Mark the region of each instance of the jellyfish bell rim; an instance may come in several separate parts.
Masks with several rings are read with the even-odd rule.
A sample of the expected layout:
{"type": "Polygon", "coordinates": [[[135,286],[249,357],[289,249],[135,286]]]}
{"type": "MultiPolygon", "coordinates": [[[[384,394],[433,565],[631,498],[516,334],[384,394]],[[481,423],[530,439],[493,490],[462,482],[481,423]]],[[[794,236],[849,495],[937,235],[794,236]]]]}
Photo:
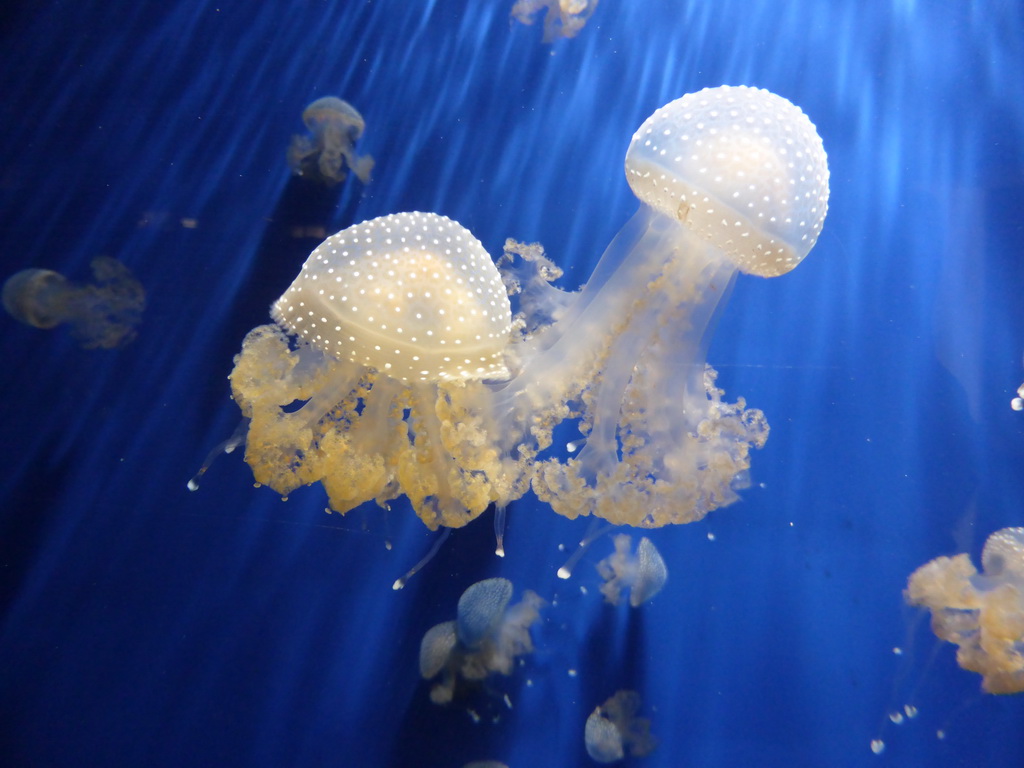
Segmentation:
{"type": "MultiPolygon", "coordinates": [[[[624,160],[626,178],[636,198],[659,213],[676,220],[717,247],[742,272],[764,277],[781,276],[796,267],[817,243],[827,212],[829,195],[827,155],[815,125],[801,109],[786,98],[757,87],[722,85],[683,95],[658,108],[634,132],[624,160]],[[790,185],[800,183],[805,192],[777,202],[766,196],[756,203],[772,212],[772,206],[783,203],[797,215],[796,231],[792,231],[793,217],[764,216],[764,211],[758,211],[759,224],[746,215],[714,188],[722,177],[704,176],[713,182],[703,185],[687,177],[688,164],[709,159],[702,155],[717,143],[716,161],[721,157],[722,146],[735,146],[738,141],[743,152],[757,159],[759,151],[772,150],[779,165],[785,158],[790,185]],[[681,127],[680,141],[693,142],[694,153],[687,158],[671,131],[681,127]],[[728,118],[714,126],[700,120],[703,111],[715,121],[728,108],[728,118]],[[658,159],[667,155],[667,146],[659,148],[657,135],[664,135],[673,152],[664,163],[658,159]]],[[[724,188],[735,198],[759,192],[756,177],[742,173],[742,186],[724,188]]],[[[740,178],[730,180],[740,185],[740,178]]]]}

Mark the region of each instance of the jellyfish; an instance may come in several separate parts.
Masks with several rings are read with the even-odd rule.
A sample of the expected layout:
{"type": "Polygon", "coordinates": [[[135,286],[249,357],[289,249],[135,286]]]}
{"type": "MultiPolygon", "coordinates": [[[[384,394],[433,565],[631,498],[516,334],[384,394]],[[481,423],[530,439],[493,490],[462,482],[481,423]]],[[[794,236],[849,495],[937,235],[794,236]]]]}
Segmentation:
{"type": "Polygon", "coordinates": [[[369,183],[374,161],[370,155],[358,156],[355,152],[355,144],[365,131],[365,122],[360,113],[346,101],[333,96],[328,96],[316,100],[306,107],[302,116],[303,121],[309,131],[309,135],[294,135],[287,154],[289,166],[296,175],[307,176],[330,186],[340,183],[346,176],[346,167],[354,173],[364,185],[369,183]]]}
{"type": "Polygon", "coordinates": [[[494,462],[494,446],[455,440],[461,425],[444,415],[445,392],[459,390],[461,402],[485,400],[482,379],[507,377],[503,356],[511,325],[510,303],[495,264],[477,239],[458,223],[437,214],[412,212],[389,215],[358,224],[327,239],[311,253],[294,282],[271,309],[275,324],[257,327],[247,335],[230,377],[234,398],[248,421],[245,457],[258,481],[286,496],[297,487],[321,481],[333,510],[343,513],[371,499],[382,506],[404,493],[429,528],[464,526],[505,493],[500,474],[480,472],[479,467],[494,462]],[[458,456],[446,446],[460,444],[458,456]]]}
{"type": "Polygon", "coordinates": [[[629,602],[632,607],[637,607],[654,597],[663,587],[667,579],[667,570],[664,560],[652,542],[646,537],[641,538],[635,554],[631,552],[632,538],[625,534],[621,534],[614,537],[615,552],[597,564],[597,571],[606,582],[599,587],[607,602],[618,606],[624,590],[630,590],[629,602]]]}
{"type": "Polygon", "coordinates": [[[19,271],[7,279],[3,287],[2,297],[4,308],[16,320],[40,329],[50,329],[65,323],[71,327],[72,335],[84,349],[112,349],[133,341],[145,304],[145,291],[127,267],[111,257],[99,256],[90,263],[95,283],[77,285],[53,270],[35,268],[19,271]]]}
{"type": "Polygon", "coordinates": [[[498,577],[477,582],[465,590],[458,603],[456,620],[444,622],[428,629],[421,642],[419,660],[421,676],[428,681],[442,675],[442,680],[433,686],[430,696],[433,703],[446,704],[452,700],[459,680],[480,682],[495,673],[507,676],[511,674],[515,658],[534,651],[529,629],[539,618],[544,602],[536,593],[527,590],[519,603],[509,606],[513,591],[513,585],[506,579],[498,577]]]}
{"type": "Polygon", "coordinates": [[[624,758],[627,751],[633,757],[641,757],[651,753],[658,744],[650,732],[650,719],[636,717],[642,700],[636,691],[620,690],[592,712],[585,723],[585,745],[589,756],[598,763],[610,763],[624,758]]]}
{"type": "Polygon", "coordinates": [[[626,176],[642,206],[609,245],[587,284],[578,292],[566,292],[551,284],[561,272],[539,247],[509,241],[497,266],[469,230],[437,213],[401,213],[361,223],[330,237],[313,251],[294,283],[273,306],[274,325],[259,326],[247,336],[231,376],[233,395],[248,422],[246,457],[257,481],[283,494],[320,481],[334,510],[344,513],[365,501],[388,502],[404,494],[427,527],[460,527],[494,504],[498,539],[506,506],[530,491],[566,518],[592,514],[616,525],[651,527],[692,522],[736,499],[748,476],[750,450],[763,446],[769,431],[762,411],[724,400],[706,356],[713,323],[739,272],[769,277],[790,272],[816,243],[827,210],[828,165],[819,135],[803,112],[781,97],[756,88],[723,86],[682,97],[656,111],[635,133],[626,156],[626,176]],[[579,425],[581,451],[564,460],[553,448],[553,429],[567,419],[579,425]]]}
{"type": "MultiPolygon", "coordinates": [[[[750,450],[764,445],[769,429],[762,411],[747,408],[743,398],[727,403],[706,358],[715,316],[722,308],[738,272],[771,278],[794,269],[814,246],[826,216],[829,173],[821,140],[806,114],[784,98],[756,88],[723,86],[689,94],[657,110],[634,134],[624,161],[627,179],[642,206],[611,242],[586,285],[577,293],[564,292],[550,283],[558,271],[540,249],[508,245],[500,268],[518,303],[516,326],[522,331],[505,354],[511,377],[497,386],[487,428],[497,435],[503,455],[530,458],[530,484],[536,495],[563,516],[595,515],[615,524],[648,527],[691,522],[739,498],[736,489],[747,475],[750,450]],[[540,455],[550,445],[552,426],[570,417],[578,420],[584,447],[569,459],[540,455]]],[[[462,412],[467,431],[475,420],[462,412]]]]}
{"type": "Polygon", "coordinates": [[[978,573],[967,554],[939,557],[920,567],[910,577],[904,595],[909,604],[924,607],[931,611],[933,632],[941,639],[958,645],[957,662],[963,669],[981,674],[983,691],[995,694],[1010,694],[1024,691],[1024,526],[1000,529],[989,536],[982,551],[982,573],[978,573]]]}
{"type": "Polygon", "coordinates": [[[559,38],[571,38],[576,36],[596,9],[599,0],[517,0],[512,9],[511,16],[522,24],[532,25],[538,12],[545,11],[543,43],[549,43],[559,38]]]}

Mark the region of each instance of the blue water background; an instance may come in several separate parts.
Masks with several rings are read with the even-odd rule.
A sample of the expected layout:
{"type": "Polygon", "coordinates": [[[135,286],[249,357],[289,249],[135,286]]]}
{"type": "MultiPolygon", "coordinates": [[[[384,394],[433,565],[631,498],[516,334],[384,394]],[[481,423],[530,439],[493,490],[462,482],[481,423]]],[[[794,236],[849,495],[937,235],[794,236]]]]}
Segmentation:
{"type": "Polygon", "coordinates": [[[509,23],[510,1],[261,2],[41,2],[8,4],[0,18],[0,262],[3,276],[33,265],[82,279],[99,253],[122,259],[147,287],[149,304],[136,342],[116,352],[81,351],[64,330],[39,331],[0,317],[0,501],[0,764],[15,766],[457,766],[484,757],[522,766],[587,766],[582,727],[589,711],[621,687],[639,690],[660,746],[641,766],[1019,766],[1024,764],[1024,698],[987,696],[900,596],[910,571],[937,555],[966,551],[976,558],[989,532],[1024,522],[1024,415],[1008,407],[1024,371],[1024,15],[1019,2],[876,0],[604,0],[578,38],[543,46],[538,28],[509,23]],[[468,226],[495,255],[506,237],[542,242],[577,287],[636,206],[621,169],[630,135],[655,108],[685,93],[724,83],[763,86],[799,104],[820,129],[832,172],[830,212],[816,250],[794,273],[773,281],[740,276],[709,353],[726,391],[765,411],[773,429],[742,501],[695,524],[650,532],[671,570],[667,588],[641,611],[601,604],[593,564],[612,548],[601,541],[566,583],[554,573],[586,529],[527,498],[510,509],[506,559],[494,557],[490,514],[452,535],[435,561],[399,593],[390,586],[434,540],[405,505],[327,516],[321,488],[300,489],[286,502],[258,488],[238,453],[220,459],[196,494],[184,487],[210,447],[230,433],[239,419],[225,380],[242,338],[296,273],[317,238],[292,237],[295,226],[335,229],[381,214],[413,209],[440,212],[468,226]],[[501,574],[551,601],[527,665],[471,704],[483,719],[431,704],[416,665],[420,636],[453,613],[459,593],[474,580],[501,574]],[[333,94],[356,104],[368,126],[359,148],[377,159],[373,182],[314,191],[289,176],[284,153],[306,103],[333,94]],[[898,726],[887,717],[908,703],[920,713],[898,726]]]}

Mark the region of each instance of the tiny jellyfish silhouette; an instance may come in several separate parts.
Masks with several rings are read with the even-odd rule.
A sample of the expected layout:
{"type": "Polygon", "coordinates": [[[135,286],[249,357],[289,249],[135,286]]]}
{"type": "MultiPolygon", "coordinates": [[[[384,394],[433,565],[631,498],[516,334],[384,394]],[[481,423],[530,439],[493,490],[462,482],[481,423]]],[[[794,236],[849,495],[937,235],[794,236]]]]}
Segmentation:
{"type": "Polygon", "coordinates": [[[614,537],[615,552],[599,562],[596,567],[599,574],[605,580],[600,589],[607,602],[617,606],[620,602],[624,591],[628,589],[630,593],[629,602],[632,607],[637,607],[654,597],[663,587],[667,579],[667,570],[664,560],[652,542],[646,537],[641,538],[635,553],[631,551],[632,538],[627,535],[621,534],[614,537]]]}
{"type": "Polygon", "coordinates": [[[365,130],[365,122],[362,116],[351,104],[337,97],[327,96],[316,100],[306,107],[302,116],[303,121],[309,131],[309,135],[294,135],[287,154],[289,166],[296,175],[305,176],[330,186],[342,182],[346,177],[346,168],[354,173],[364,185],[369,183],[374,161],[370,155],[358,156],[354,146],[365,130]]]}
{"type": "Polygon", "coordinates": [[[283,494],[320,481],[334,510],[343,513],[368,500],[382,505],[404,494],[429,528],[464,526],[493,504],[498,535],[506,506],[529,491],[568,519],[590,514],[614,524],[649,528],[691,522],[737,500],[748,475],[751,451],[764,445],[769,429],[762,411],[726,401],[706,358],[712,327],[739,272],[766,277],[784,274],[799,264],[815,244],[827,211],[829,167],[820,138],[807,116],[789,101],[761,89],[724,86],[687,95],[659,109],[636,131],[625,157],[626,178],[642,205],[611,243],[585,287],[570,293],[551,284],[561,272],[539,246],[509,242],[497,266],[473,234],[451,219],[432,213],[399,213],[358,224],[327,239],[313,251],[299,275],[271,310],[275,325],[260,326],[248,334],[231,376],[233,395],[247,420],[246,457],[257,481],[283,494]],[[565,459],[552,449],[554,428],[567,419],[579,427],[578,451],[565,459]]]}
{"type": "Polygon", "coordinates": [[[571,38],[576,36],[594,12],[599,0],[517,0],[511,11],[511,17],[525,25],[532,25],[538,13],[545,10],[543,42],[550,43],[559,38],[571,38]]]}
{"type": "Polygon", "coordinates": [[[509,676],[516,658],[534,651],[529,629],[539,618],[544,601],[532,591],[526,590],[520,602],[509,606],[513,591],[512,582],[500,577],[477,582],[465,590],[458,603],[456,620],[444,622],[428,629],[421,642],[419,660],[421,676],[428,681],[441,675],[441,680],[431,688],[430,698],[435,704],[446,704],[453,700],[459,681],[481,682],[493,673],[509,676]]]}
{"type": "Polygon", "coordinates": [[[941,639],[958,645],[957,662],[964,669],[982,675],[982,689],[995,695],[1024,692],[1024,526],[1000,529],[990,535],[982,551],[982,573],[976,570],[968,554],[937,558],[917,569],[910,577],[904,595],[909,604],[924,607],[931,611],[933,632],[941,639]]]}
{"type": "Polygon", "coordinates": [[[84,349],[112,349],[126,344],[133,340],[145,306],[145,291],[127,267],[111,257],[101,256],[91,261],[94,283],[78,285],[53,270],[35,268],[19,271],[7,279],[3,286],[2,297],[4,308],[16,320],[40,329],[50,329],[62,324],[70,325],[72,335],[84,349]]]}
{"type": "Polygon", "coordinates": [[[585,723],[585,744],[588,755],[598,763],[610,763],[623,759],[627,752],[634,757],[641,757],[649,754],[657,747],[657,741],[650,732],[650,719],[637,717],[641,703],[639,693],[629,690],[620,690],[592,712],[585,723]]]}

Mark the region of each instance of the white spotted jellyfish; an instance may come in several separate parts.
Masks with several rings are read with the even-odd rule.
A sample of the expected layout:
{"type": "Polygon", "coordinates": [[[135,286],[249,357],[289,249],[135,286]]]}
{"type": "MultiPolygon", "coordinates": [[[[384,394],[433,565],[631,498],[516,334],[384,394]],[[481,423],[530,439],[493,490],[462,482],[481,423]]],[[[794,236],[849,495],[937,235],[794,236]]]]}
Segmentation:
{"type": "Polygon", "coordinates": [[[234,397],[248,421],[245,457],[258,481],[285,495],[301,485],[322,482],[334,510],[343,513],[371,499],[382,505],[404,493],[428,527],[459,527],[483,512],[498,494],[484,475],[475,471],[474,447],[451,453],[453,423],[438,418],[439,384],[464,389],[463,397],[483,401],[482,379],[508,376],[501,354],[507,343],[511,319],[508,298],[495,265],[479,241],[458,223],[437,214],[412,212],[385,216],[355,225],[327,239],[311,253],[295,281],[272,307],[273,323],[249,332],[230,378],[234,397]]]}
{"type": "Polygon", "coordinates": [[[788,100],[758,88],[722,86],[687,95],[657,110],[634,134],[625,159],[626,178],[642,206],[608,246],[588,283],[577,293],[565,293],[551,285],[552,265],[542,253],[514,244],[505,248],[513,264],[505,267],[506,279],[517,289],[525,334],[507,356],[513,376],[496,394],[493,426],[507,455],[532,457],[550,443],[552,426],[568,416],[580,420],[582,451],[565,461],[555,457],[539,462],[530,477],[534,492],[557,512],[570,518],[592,514],[616,524],[649,527],[691,522],[737,499],[737,480],[746,476],[750,449],[763,446],[769,430],[762,412],[724,401],[706,357],[714,322],[739,272],[765,277],[779,276],[795,268],[814,246],[826,217],[829,173],[822,141],[808,117],[788,100]]]}

